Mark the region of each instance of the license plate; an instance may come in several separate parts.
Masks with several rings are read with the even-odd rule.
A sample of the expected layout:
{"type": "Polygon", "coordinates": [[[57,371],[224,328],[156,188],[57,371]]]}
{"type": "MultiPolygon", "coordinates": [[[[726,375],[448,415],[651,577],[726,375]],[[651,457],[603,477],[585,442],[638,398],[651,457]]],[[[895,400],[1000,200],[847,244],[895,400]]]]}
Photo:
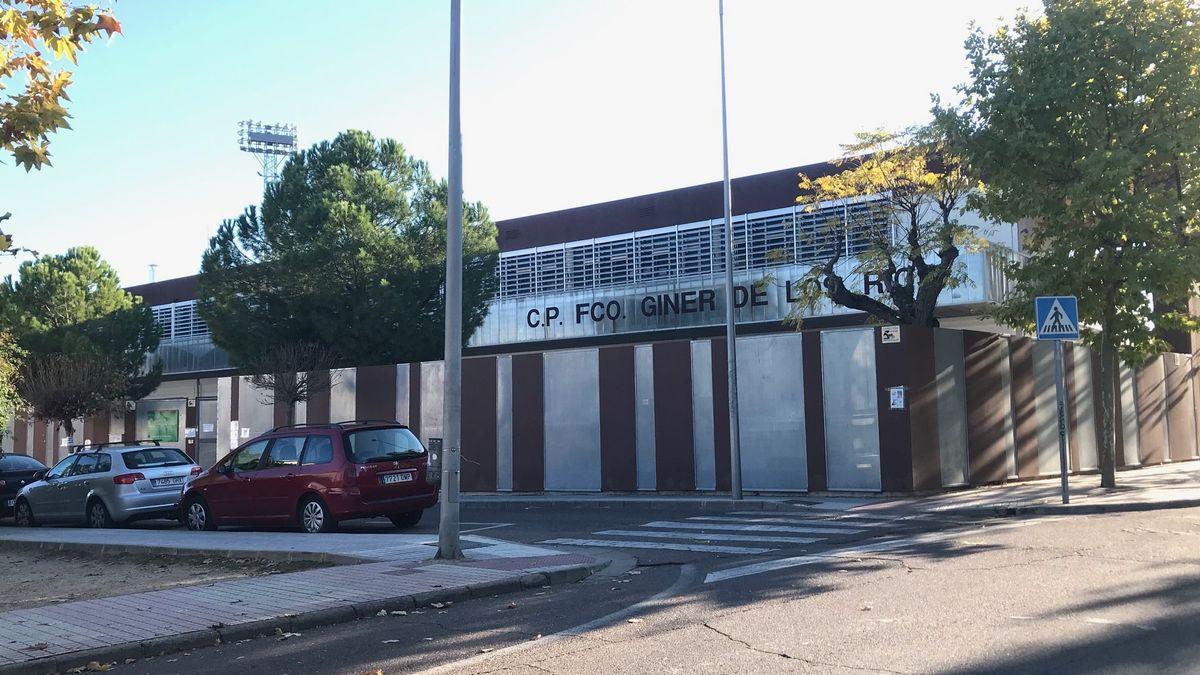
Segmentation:
{"type": "Polygon", "coordinates": [[[184,483],[184,477],[174,477],[170,478],[153,479],[152,484],[156,487],[161,487],[178,486],[184,483]]]}
{"type": "Polygon", "coordinates": [[[404,472],[406,473],[385,474],[381,476],[381,481],[384,485],[406,482],[411,482],[413,479],[413,473],[409,472],[404,472]]]}

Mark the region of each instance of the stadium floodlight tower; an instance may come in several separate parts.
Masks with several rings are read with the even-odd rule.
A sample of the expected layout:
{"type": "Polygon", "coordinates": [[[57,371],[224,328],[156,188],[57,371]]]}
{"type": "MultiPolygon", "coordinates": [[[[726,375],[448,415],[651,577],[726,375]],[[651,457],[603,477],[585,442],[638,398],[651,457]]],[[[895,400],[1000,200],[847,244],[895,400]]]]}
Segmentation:
{"type": "Polygon", "coordinates": [[[250,120],[243,120],[238,123],[238,141],[240,149],[255,156],[262,168],[261,174],[264,184],[264,191],[271,184],[279,179],[281,170],[287,158],[297,151],[297,127],[293,124],[271,124],[250,120]]]}

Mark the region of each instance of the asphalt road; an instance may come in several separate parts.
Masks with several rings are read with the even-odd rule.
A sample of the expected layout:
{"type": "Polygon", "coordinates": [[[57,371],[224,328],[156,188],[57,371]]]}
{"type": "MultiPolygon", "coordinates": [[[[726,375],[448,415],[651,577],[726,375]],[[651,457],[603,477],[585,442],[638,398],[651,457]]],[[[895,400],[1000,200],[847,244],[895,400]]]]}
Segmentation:
{"type": "MultiPolygon", "coordinates": [[[[840,515],[728,514],[632,509],[471,508],[464,508],[464,527],[499,537],[609,554],[615,562],[606,572],[578,583],[305,631],[283,640],[275,636],[151,659],[118,668],[127,673],[210,673],[234,668],[262,673],[469,672],[851,672],[1200,672],[1200,509],[1053,518],[965,520],[940,518],[862,519],[840,515]],[[638,548],[655,541],[697,546],[771,550],[763,552],[638,548]],[[819,540],[808,543],[781,541],[787,538],[819,540]]],[[[353,530],[386,529],[382,523],[346,524],[353,530]]],[[[432,512],[422,528],[436,525],[432,512]]]]}

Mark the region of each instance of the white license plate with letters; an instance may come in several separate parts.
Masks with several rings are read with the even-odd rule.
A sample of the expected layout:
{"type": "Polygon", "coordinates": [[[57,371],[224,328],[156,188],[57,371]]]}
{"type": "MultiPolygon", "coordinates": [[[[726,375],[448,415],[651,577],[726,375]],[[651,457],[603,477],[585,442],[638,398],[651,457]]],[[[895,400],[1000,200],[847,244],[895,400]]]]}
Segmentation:
{"type": "Polygon", "coordinates": [[[408,482],[413,481],[415,475],[411,472],[404,472],[402,473],[385,474],[381,475],[381,481],[384,485],[408,482]]]}
{"type": "Polygon", "coordinates": [[[184,482],[184,477],[171,477],[167,478],[153,479],[152,484],[156,487],[164,487],[181,486],[184,482]]]}

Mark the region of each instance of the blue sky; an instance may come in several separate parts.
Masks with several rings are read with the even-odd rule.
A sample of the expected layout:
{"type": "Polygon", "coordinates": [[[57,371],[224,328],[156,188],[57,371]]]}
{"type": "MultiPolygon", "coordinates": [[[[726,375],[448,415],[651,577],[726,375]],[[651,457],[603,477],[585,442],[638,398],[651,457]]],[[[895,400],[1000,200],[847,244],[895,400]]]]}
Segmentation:
{"type": "MultiPolygon", "coordinates": [[[[449,3],[445,0],[208,0],[120,0],[114,4],[125,34],[82,55],[70,106],[73,129],[53,137],[53,167],[27,174],[0,157],[0,210],[14,213],[6,228],[25,245],[50,254],[81,244],[96,245],[129,285],[146,281],[148,264],[157,263],[159,279],[192,274],[217,224],[262,198],[255,160],[236,148],[236,121],[249,118],[298,124],[302,146],[354,127],[397,138],[441,175],[445,175],[449,3]]],[[[721,167],[716,0],[464,0],[463,67],[464,182],[467,199],[484,201],[498,220],[720,179],[721,167]]],[[[732,174],[743,175],[828,159],[858,129],[902,126],[926,119],[930,93],[949,94],[967,75],[962,46],[972,19],[988,27],[1029,3],[1015,0],[953,0],[811,2],[807,0],[726,0],[732,174]]],[[[0,273],[10,273],[16,265],[4,260],[0,273]]]]}

